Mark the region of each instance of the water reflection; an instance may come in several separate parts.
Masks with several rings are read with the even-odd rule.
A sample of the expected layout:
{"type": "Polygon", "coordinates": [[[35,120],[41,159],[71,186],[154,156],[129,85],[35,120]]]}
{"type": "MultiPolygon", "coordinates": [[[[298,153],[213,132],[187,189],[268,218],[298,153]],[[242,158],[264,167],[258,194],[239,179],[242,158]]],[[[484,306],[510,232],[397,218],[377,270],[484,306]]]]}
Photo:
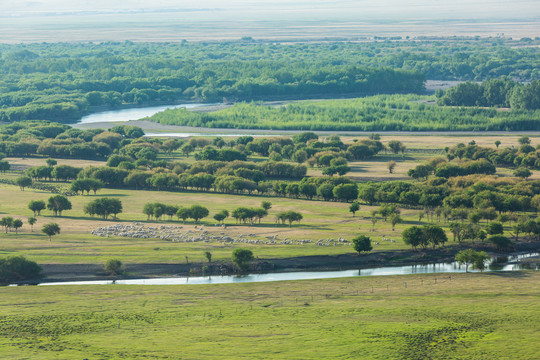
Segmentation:
{"type": "MultiPolygon", "coordinates": [[[[184,285],[225,284],[234,283],[267,282],[294,280],[304,280],[366,276],[408,275],[413,274],[448,273],[460,273],[465,272],[465,266],[461,266],[456,262],[451,263],[441,263],[372,268],[357,270],[333,271],[295,272],[274,273],[262,274],[251,274],[240,276],[215,276],[193,277],[179,277],[144,279],[107,280],[103,281],[85,281],[46,283],[38,284],[43,286],[56,285],[104,285],[111,284],[136,285],[184,285]]],[[[539,266],[527,263],[513,264],[509,264],[508,261],[516,261],[531,257],[538,256],[538,253],[528,253],[508,257],[506,262],[501,262],[494,258],[492,262],[485,271],[511,271],[527,269],[538,270],[539,266]]],[[[474,273],[476,270],[468,270],[474,273]]]]}

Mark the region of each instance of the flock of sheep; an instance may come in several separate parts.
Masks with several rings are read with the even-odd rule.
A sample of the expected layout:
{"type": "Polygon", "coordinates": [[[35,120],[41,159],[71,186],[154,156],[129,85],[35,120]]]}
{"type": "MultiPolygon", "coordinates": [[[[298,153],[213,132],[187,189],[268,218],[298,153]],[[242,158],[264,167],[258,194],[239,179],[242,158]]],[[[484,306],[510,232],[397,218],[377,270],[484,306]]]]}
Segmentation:
{"type": "MultiPolygon", "coordinates": [[[[301,245],[312,244],[320,246],[352,245],[348,240],[340,237],[337,239],[321,239],[314,241],[309,239],[299,240],[294,240],[286,238],[280,238],[279,235],[267,236],[263,239],[254,234],[239,235],[235,237],[227,235],[226,232],[220,232],[219,235],[210,233],[204,226],[195,226],[194,230],[186,230],[181,226],[164,225],[156,226],[147,226],[138,222],[137,223],[125,224],[119,223],[104,227],[98,228],[92,231],[92,235],[103,237],[124,237],[146,239],[155,238],[175,242],[217,242],[225,244],[241,243],[248,244],[275,245],[301,245]]],[[[218,225],[223,231],[228,228],[224,225],[218,225]]]]}

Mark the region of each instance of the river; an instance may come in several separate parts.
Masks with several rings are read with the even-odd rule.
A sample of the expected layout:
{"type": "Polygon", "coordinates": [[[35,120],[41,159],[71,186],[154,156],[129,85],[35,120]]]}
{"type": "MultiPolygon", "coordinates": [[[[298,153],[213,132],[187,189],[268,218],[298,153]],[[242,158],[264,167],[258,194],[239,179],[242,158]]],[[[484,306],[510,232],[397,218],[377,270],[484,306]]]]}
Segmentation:
{"type": "Polygon", "coordinates": [[[123,122],[145,118],[168,109],[182,108],[191,109],[202,107],[216,105],[214,104],[190,103],[192,104],[186,104],[166,105],[135,108],[131,108],[99,112],[82,117],[78,124],[84,124],[110,122],[123,122]]]}
{"type": "MultiPolygon", "coordinates": [[[[461,266],[457,262],[445,263],[370,268],[357,270],[331,271],[292,272],[257,274],[251,274],[240,276],[235,275],[219,276],[180,277],[141,279],[108,280],[86,281],[58,282],[46,282],[38,284],[42,286],[63,285],[108,285],[112,284],[127,285],[194,285],[217,284],[245,283],[324,279],[331,278],[340,278],[370,276],[405,275],[418,274],[449,273],[461,273],[465,272],[465,266],[461,266]]],[[[485,271],[487,272],[500,271],[514,271],[528,268],[526,264],[517,264],[513,262],[540,255],[537,253],[529,253],[527,254],[520,254],[501,259],[492,259],[491,263],[485,271]]],[[[538,267],[533,266],[532,270],[538,270],[538,267]]]]}

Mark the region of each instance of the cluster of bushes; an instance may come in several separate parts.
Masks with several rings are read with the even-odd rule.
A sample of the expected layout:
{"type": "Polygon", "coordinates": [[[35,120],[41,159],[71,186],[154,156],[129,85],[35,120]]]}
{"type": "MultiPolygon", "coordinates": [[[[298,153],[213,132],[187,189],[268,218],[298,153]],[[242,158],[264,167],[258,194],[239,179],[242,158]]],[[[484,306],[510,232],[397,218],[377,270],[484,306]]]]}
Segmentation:
{"type": "Polygon", "coordinates": [[[419,165],[408,171],[408,176],[417,179],[422,178],[427,179],[429,175],[433,174],[437,177],[447,179],[453,177],[475,174],[480,174],[491,175],[496,173],[496,167],[492,163],[484,159],[478,160],[459,163],[455,163],[443,161],[438,161],[426,164],[419,165]]]}
{"type": "Polygon", "coordinates": [[[129,153],[135,158],[148,158],[153,160],[161,147],[149,143],[141,138],[145,133],[139,128],[132,126],[118,126],[107,131],[99,129],[82,130],[46,121],[23,121],[0,126],[0,152],[8,156],[22,157],[36,155],[58,158],[99,159],[104,159],[113,153],[121,150],[129,153]],[[142,149],[150,149],[140,153],[142,149]],[[150,150],[154,154],[147,154],[150,150]]]}
{"type": "Polygon", "coordinates": [[[516,110],[535,110],[540,109],[540,80],[535,80],[527,84],[523,84],[507,79],[491,79],[480,84],[472,82],[467,82],[459,84],[443,92],[438,92],[438,98],[437,102],[439,105],[456,106],[479,106],[502,107],[510,107],[516,110]]]}
{"type": "Polygon", "coordinates": [[[499,149],[500,141],[495,142],[497,149],[478,146],[476,143],[472,142],[466,145],[461,143],[446,149],[447,153],[447,157],[451,160],[455,158],[476,160],[480,159],[484,159],[497,166],[520,167],[524,167],[532,169],[540,169],[540,147],[535,148],[530,145],[530,139],[524,136],[519,139],[519,148],[507,147],[499,149]]]}

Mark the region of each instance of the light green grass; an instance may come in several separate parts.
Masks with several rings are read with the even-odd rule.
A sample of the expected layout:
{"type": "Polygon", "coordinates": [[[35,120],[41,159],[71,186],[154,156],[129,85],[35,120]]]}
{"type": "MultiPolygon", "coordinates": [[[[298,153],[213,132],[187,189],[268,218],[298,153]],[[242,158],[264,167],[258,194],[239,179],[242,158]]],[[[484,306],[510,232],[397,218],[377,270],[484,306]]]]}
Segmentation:
{"type": "Polygon", "coordinates": [[[0,288],[0,347],[1,357],[12,359],[134,359],[143,358],[166,359],[455,359],[535,359],[540,357],[537,338],[540,328],[540,274],[536,272],[493,274],[422,275],[243,284],[180,286],[92,286],[14,287],[0,288]]]}

